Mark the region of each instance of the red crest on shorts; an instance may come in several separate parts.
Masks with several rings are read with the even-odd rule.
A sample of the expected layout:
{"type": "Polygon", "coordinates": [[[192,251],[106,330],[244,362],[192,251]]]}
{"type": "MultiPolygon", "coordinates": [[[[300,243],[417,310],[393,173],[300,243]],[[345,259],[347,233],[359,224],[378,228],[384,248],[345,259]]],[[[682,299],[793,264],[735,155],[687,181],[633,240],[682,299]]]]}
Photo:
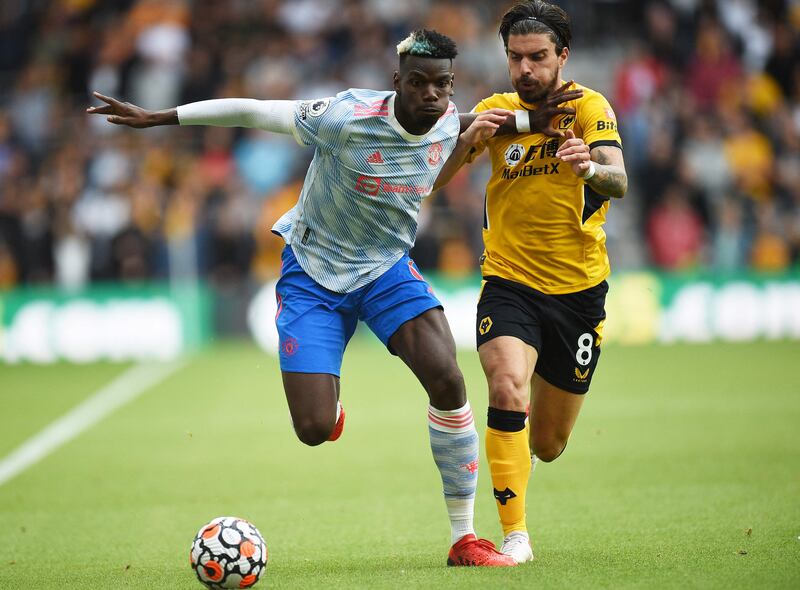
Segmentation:
{"type": "Polygon", "coordinates": [[[430,146],[428,152],[428,162],[430,166],[434,166],[438,165],[441,159],[443,148],[441,143],[435,143],[430,146]]]}
{"type": "Polygon", "coordinates": [[[298,340],[292,337],[289,337],[282,342],[280,348],[282,353],[288,356],[292,356],[296,353],[299,348],[298,340]]]}

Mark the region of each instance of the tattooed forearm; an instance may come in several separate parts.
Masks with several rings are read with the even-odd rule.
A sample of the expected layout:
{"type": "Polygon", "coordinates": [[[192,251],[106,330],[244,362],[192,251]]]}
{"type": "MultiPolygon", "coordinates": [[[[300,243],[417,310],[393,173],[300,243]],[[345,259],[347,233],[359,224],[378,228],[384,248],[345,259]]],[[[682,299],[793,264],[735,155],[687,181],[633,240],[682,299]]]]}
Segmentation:
{"type": "Polygon", "coordinates": [[[596,167],[596,172],[587,182],[593,190],[604,196],[619,198],[623,197],[627,190],[627,175],[625,171],[621,150],[615,147],[604,147],[593,148],[591,155],[596,167]]]}
{"type": "Polygon", "coordinates": [[[625,172],[614,166],[602,165],[596,165],[596,173],[587,183],[598,193],[605,196],[619,198],[624,196],[627,190],[627,176],[625,172]]]}

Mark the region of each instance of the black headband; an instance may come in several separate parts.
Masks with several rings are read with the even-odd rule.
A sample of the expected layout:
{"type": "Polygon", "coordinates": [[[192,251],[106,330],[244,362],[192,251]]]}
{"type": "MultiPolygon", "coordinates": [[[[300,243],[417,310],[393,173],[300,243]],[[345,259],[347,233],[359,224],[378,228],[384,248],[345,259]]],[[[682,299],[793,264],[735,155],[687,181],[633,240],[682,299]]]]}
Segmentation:
{"type": "Polygon", "coordinates": [[[569,47],[568,44],[564,43],[560,35],[556,32],[552,26],[536,17],[525,17],[518,20],[513,24],[515,24],[519,22],[528,20],[537,22],[545,26],[555,37],[558,45],[559,43],[563,47],[569,47]]]}

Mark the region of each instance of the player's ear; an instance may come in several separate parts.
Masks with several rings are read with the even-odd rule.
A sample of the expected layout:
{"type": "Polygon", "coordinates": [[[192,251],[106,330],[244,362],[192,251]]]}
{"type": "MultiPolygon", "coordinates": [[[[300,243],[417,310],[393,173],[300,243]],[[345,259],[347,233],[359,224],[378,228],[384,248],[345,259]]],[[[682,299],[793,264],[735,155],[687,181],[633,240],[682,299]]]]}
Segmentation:
{"type": "Polygon", "coordinates": [[[559,67],[563,68],[567,62],[570,51],[568,47],[564,47],[561,53],[558,58],[559,67]]]}
{"type": "Polygon", "coordinates": [[[398,71],[395,71],[393,75],[393,88],[395,92],[399,92],[400,88],[400,75],[398,71]]]}
{"type": "Polygon", "coordinates": [[[454,73],[451,73],[450,86],[449,96],[451,96],[451,97],[455,95],[454,85],[455,75],[454,73]]]}

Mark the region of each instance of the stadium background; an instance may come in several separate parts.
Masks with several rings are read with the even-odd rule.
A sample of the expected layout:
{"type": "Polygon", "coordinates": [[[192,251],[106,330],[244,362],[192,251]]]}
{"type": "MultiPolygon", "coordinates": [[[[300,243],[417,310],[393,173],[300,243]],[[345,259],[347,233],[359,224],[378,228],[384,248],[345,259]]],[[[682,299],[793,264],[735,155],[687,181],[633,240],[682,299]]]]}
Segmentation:
{"type": "MultiPolygon", "coordinates": [[[[352,86],[387,88],[396,65],[395,43],[416,26],[435,28],[458,41],[455,103],[465,111],[488,93],[509,89],[496,25],[508,2],[395,0],[2,0],[0,9],[0,450],[0,588],[194,587],[184,560],[190,535],[217,512],[250,516],[262,529],[276,558],[268,571],[273,587],[373,586],[642,587],[797,587],[800,469],[797,359],[800,336],[800,2],[793,0],[560,1],[572,16],[574,44],[566,75],[607,95],[619,119],[631,188],[623,201],[613,202],[606,227],[613,270],[607,334],[610,344],[569,451],[554,467],[539,468],[531,499],[550,508],[534,511],[542,558],[521,578],[442,572],[442,513],[419,411],[418,384],[368,336],[357,338],[345,359],[349,430],[339,444],[312,451],[294,441],[285,413],[276,361],[251,343],[274,349],[272,282],[276,275],[281,244],[268,227],[295,202],[311,153],[284,137],[245,130],[196,128],[122,129],[83,114],[93,89],[154,109],[212,97],[313,98],[352,86]],[[26,442],[137,368],[136,361],[179,359],[174,377],[151,377],[147,395],[33,462],[14,463],[26,442]],[[377,503],[367,492],[390,485],[392,493],[377,503]],[[46,569],[41,569],[41,547],[51,547],[46,569]]],[[[485,157],[424,205],[414,257],[446,303],[474,407],[484,407],[485,384],[471,346],[486,163],[485,157]]],[[[492,498],[482,493],[477,508],[479,529],[496,538],[492,498]]]]}
{"type": "MultiPolygon", "coordinates": [[[[295,202],[311,153],[286,137],[247,130],[194,128],[135,131],[115,127],[83,113],[93,89],[154,109],[212,97],[303,98],[326,96],[348,87],[387,88],[396,65],[395,44],[410,29],[426,25],[450,35],[459,42],[455,102],[466,112],[484,95],[509,88],[496,26],[504,3],[413,0],[210,2],[139,0],[10,1],[0,9],[0,288],[4,293],[5,358],[63,357],[63,353],[35,349],[36,335],[53,317],[45,312],[20,316],[32,288],[55,287],[62,298],[79,291],[95,301],[113,296],[84,290],[91,285],[121,284],[129,297],[144,283],[172,284],[198,286],[200,293],[180,301],[172,319],[184,332],[172,337],[187,347],[211,335],[248,334],[247,312],[258,289],[276,276],[281,241],[268,231],[273,221],[295,202]]],[[[800,336],[796,279],[800,256],[800,4],[790,1],[753,2],[748,0],[625,2],[562,2],[573,16],[574,44],[566,75],[607,94],[618,112],[631,187],[624,201],[613,203],[606,228],[615,277],[627,284],[612,290],[611,310],[633,300],[646,318],[611,313],[609,338],[633,341],[691,339],[800,336]],[[770,286],[780,281],[780,293],[770,295],[750,273],[769,273],[770,286]],[[675,313],[687,327],[677,338],[663,332],[675,313]],[[715,281],[686,293],[685,275],[695,287],[700,278],[715,281]],[[738,310],[721,318],[711,316],[719,308],[738,310]],[[760,317],[767,308],[777,309],[770,318],[760,317]],[[734,288],[719,292],[732,279],[734,288]]],[[[473,287],[481,245],[482,188],[489,172],[485,157],[424,205],[414,259],[430,277],[473,287]]],[[[459,329],[468,337],[470,318],[459,310],[459,329]]]]}

